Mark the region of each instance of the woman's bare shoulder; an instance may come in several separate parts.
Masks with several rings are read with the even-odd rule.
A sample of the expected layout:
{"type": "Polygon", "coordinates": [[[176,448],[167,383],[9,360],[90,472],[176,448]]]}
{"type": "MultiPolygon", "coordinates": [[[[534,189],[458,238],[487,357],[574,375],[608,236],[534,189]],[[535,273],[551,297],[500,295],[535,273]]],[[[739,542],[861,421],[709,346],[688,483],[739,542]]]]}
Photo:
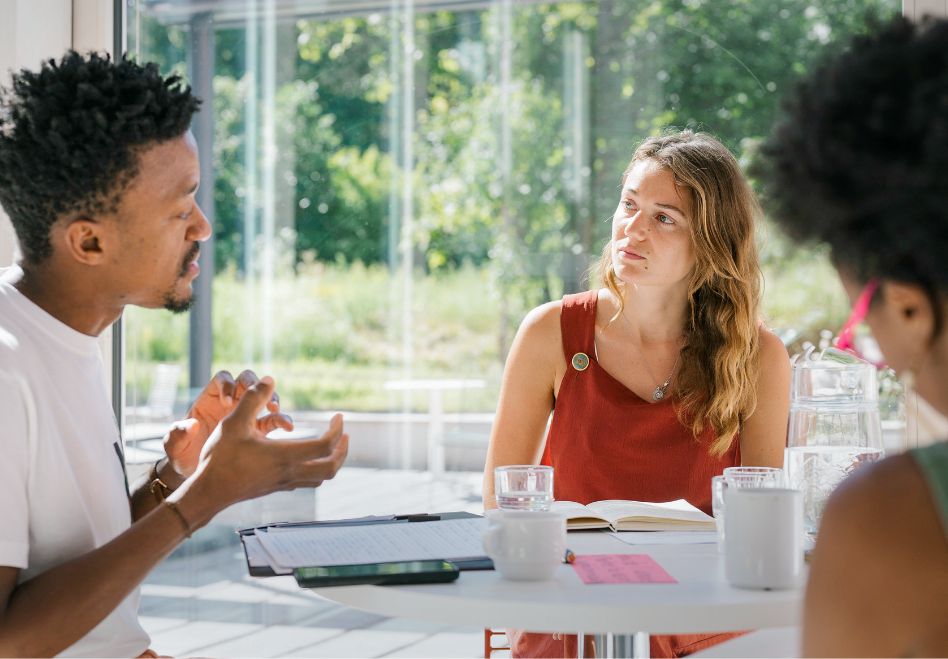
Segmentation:
{"type": "Polygon", "coordinates": [[[758,326],[758,339],[762,361],[771,361],[779,359],[788,360],[789,358],[788,351],[780,338],[762,322],[758,326]]]}
{"type": "Polygon", "coordinates": [[[935,504],[921,471],[909,454],[901,454],[871,465],[861,467],[837,489],[826,508],[826,522],[846,530],[840,539],[858,542],[872,540],[871,546],[863,549],[884,554],[901,547],[913,553],[917,550],[917,542],[927,538],[944,553],[944,558],[948,559],[948,545],[935,504]]]}
{"type": "Polygon", "coordinates": [[[771,331],[761,323],[758,329],[759,355],[759,368],[757,386],[759,396],[772,396],[782,400],[788,397],[791,374],[791,366],[788,353],[782,341],[771,331]]]}
{"type": "Polygon", "coordinates": [[[538,306],[534,308],[525,315],[522,326],[546,328],[551,325],[558,327],[563,305],[562,300],[554,300],[538,306]]]}
{"type": "Polygon", "coordinates": [[[517,347],[535,356],[546,355],[556,355],[560,352],[556,348],[562,345],[562,338],[560,326],[560,320],[562,309],[562,301],[555,300],[536,307],[526,314],[520,326],[515,343],[517,347]]]}

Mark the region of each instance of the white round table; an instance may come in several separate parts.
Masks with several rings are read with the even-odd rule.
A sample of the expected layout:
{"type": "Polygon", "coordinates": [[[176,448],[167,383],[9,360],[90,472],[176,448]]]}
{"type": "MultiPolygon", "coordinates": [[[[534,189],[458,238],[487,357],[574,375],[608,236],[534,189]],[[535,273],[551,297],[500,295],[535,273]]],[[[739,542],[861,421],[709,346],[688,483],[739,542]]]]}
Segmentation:
{"type": "Polygon", "coordinates": [[[467,571],[454,583],[404,586],[354,586],[314,589],[318,595],[345,605],[382,615],[415,618],[436,622],[500,628],[508,627],[540,631],[597,634],[679,634],[742,630],[797,625],[801,622],[803,589],[776,591],[745,590],[732,587],[724,579],[723,557],[714,544],[660,545],[629,545],[604,532],[570,532],[567,544],[578,554],[648,554],[679,582],[674,584],[585,585],[571,567],[564,564],[549,582],[518,582],[503,580],[496,571],[467,571]]]}

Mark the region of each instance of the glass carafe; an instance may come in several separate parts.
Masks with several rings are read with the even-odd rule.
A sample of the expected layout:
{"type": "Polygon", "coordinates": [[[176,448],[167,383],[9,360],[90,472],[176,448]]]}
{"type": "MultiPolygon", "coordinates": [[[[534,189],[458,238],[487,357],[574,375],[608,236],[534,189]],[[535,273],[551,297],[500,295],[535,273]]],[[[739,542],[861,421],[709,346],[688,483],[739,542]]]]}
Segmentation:
{"type": "Polygon", "coordinates": [[[787,475],[790,486],[803,491],[805,531],[811,539],[815,538],[823,510],[830,495],[840,482],[863,465],[883,458],[876,367],[846,352],[831,347],[815,353],[812,348],[803,355],[796,355],[793,360],[788,446],[787,475]]]}

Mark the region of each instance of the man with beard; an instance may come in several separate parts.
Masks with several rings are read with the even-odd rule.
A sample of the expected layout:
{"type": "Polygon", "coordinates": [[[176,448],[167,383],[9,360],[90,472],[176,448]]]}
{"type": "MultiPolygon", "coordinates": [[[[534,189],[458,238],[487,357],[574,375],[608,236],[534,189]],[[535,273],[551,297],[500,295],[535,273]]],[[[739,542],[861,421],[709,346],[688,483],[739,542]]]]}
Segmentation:
{"type": "Polygon", "coordinates": [[[154,656],[137,618],[138,586],[150,570],[193,532],[230,504],[280,490],[317,485],[334,475],[345,458],[348,441],[338,414],[323,438],[296,442],[267,441],[264,434],[278,427],[293,428],[289,418],[280,413],[271,378],[219,373],[198,397],[188,415],[165,439],[166,454],[140,483],[127,487],[120,439],[109,401],[96,337],[119,318],[127,304],[180,312],[189,308],[201,242],[209,238],[212,229],[194,199],[200,182],[197,149],[187,128],[199,102],[176,76],[162,78],[155,65],[69,53],[59,61],[47,61],[38,72],[20,71],[0,105],[0,201],[12,221],[23,254],[19,265],[0,272],[0,605],[0,656],[154,656]]]}

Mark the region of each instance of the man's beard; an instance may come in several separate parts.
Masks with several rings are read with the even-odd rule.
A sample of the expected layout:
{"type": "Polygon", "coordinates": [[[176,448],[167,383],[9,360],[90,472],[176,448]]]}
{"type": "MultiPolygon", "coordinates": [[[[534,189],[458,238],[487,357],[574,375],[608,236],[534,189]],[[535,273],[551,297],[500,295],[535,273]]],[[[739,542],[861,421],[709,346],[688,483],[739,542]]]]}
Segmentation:
{"type": "Polygon", "coordinates": [[[193,304],[194,298],[192,293],[185,298],[177,297],[172,293],[167,293],[164,299],[163,308],[177,314],[189,311],[193,304]]]}
{"type": "MultiPolygon", "coordinates": [[[[175,293],[175,286],[171,286],[173,287],[165,294],[163,302],[163,308],[174,313],[182,313],[187,311],[193,306],[193,293],[189,292],[184,296],[177,296],[175,293]]],[[[179,275],[179,281],[187,275],[189,270],[190,264],[198,256],[200,248],[198,243],[195,243],[185,256],[179,275]]]]}

